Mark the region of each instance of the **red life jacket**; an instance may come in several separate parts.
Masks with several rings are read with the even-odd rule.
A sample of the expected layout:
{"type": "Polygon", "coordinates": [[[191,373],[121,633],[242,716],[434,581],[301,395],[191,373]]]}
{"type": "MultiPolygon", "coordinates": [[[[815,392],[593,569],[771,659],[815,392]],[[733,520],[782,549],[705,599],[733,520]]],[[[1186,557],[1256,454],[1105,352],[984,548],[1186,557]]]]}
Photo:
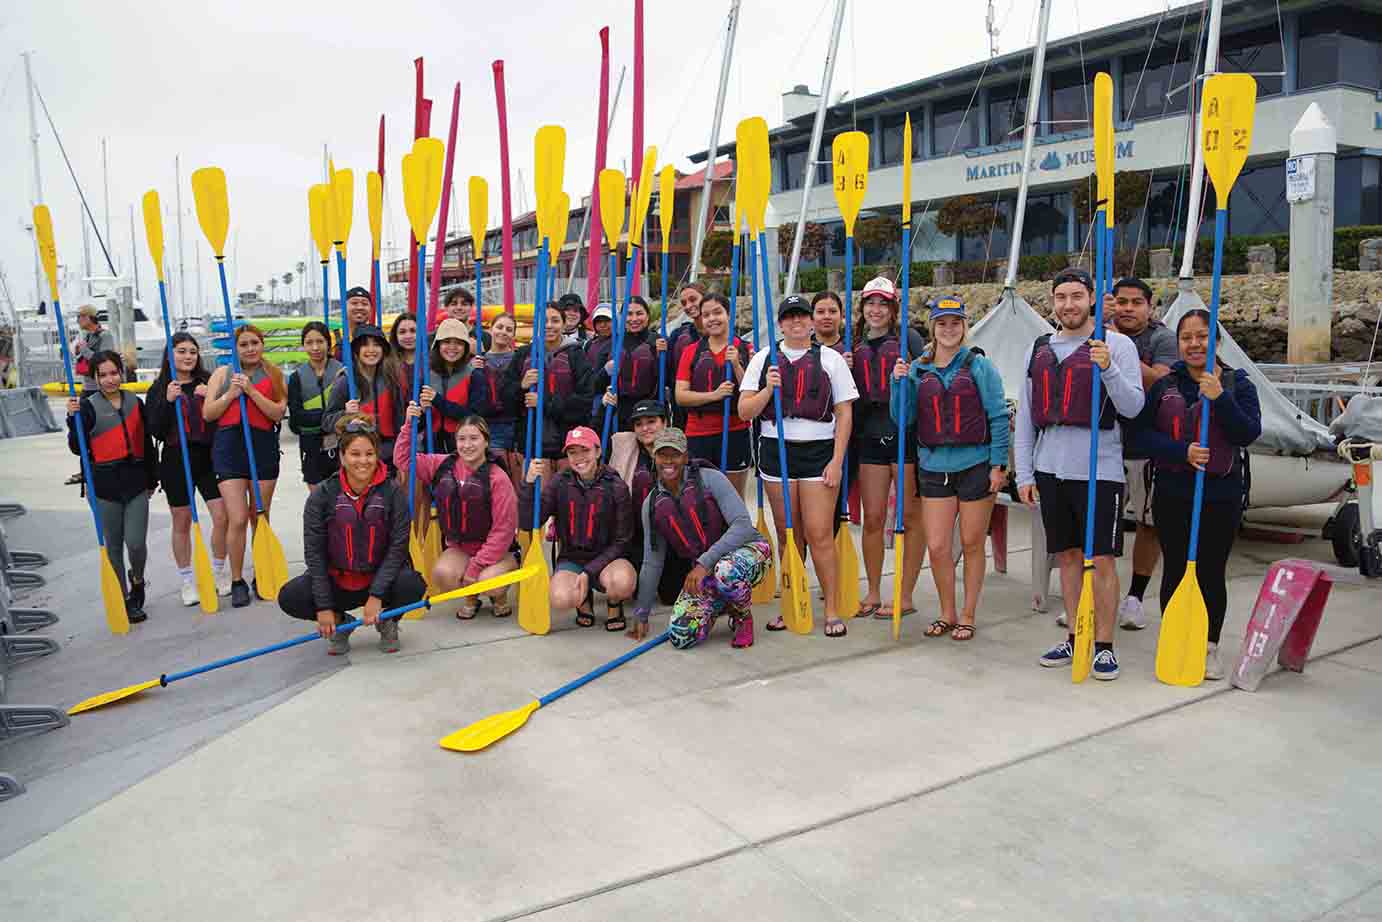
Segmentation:
{"type": "Polygon", "coordinates": [[[455,470],[459,459],[453,454],[439,468],[431,486],[440,514],[440,524],[446,545],[451,546],[484,541],[492,531],[491,492],[491,466],[495,459],[490,457],[468,476],[458,481],[455,470]]]}
{"type": "MultiPolygon", "coordinates": [[[[726,368],[730,369],[730,375],[737,385],[739,379],[734,375],[732,364],[717,362],[715,355],[711,351],[708,338],[702,337],[696,344],[691,363],[689,384],[691,389],[698,392],[710,392],[719,387],[726,379],[726,368]]],[[[737,337],[733,337],[732,344],[737,351],[742,365],[747,366],[750,357],[742,341],[737,337]]]]}
{"type": "Polygon", "coordinates": [[[650,520],[655,532],[653,540],[660,534],[667,542],[673,553],[683,560],[696,560],[724,535],[728,527],[718,506],[702,482],[701,469],[714,467],[703,460],[693,460],[686,465],[689,472],[679,496],[674,496],[659,485],[653,494],[650,520]]]}
{"type": "Polygon", "coordinates": [[[558,539],[564,551],[577,550],[592,553],[602,552],[614,542],[618,500],[614,488],[618,478],[605,467],[594,484],[586,486],[573,471],[567,470],[558,475],[558,488],[556,492],[556,517],[558,539]]]}
{"type": "Polygon", "coordinates": [[[646,335],[641,341],[625,342],[619,364],[618,396],[622,399],[638,400],[653,396],[657,388],[657,355],[654,342],[646,335]]]}
{"type": "Polygon", "coordinates": [[[870,341],[866,340],[856,345],[853,351],[853,374],[862,402],[885,406],[889,405],[893,373],[893,369],[900,357],[899,341],[896,335],[889,334],[876,340],[870,341]]]}
{"type": "Polygon", "coordinates": [[[462,408],[460,415],[452,416],[441,413],[434,408],[433,419],[433,430],[443,430],[449,433],[455,433],[458,429],[462,418],[469,414],[469,407],[472,375],[459,372],[453,374],[443,375],[431,370],[429,377],[429,384],[440,397],[462,408]]]}
{"type": "MultiPolygon", "coordinates": [[[[252,387],[270,400],[274,400],[273,381],[262,364],[249,375],[252,387]]],[[[248,395],[244,400],[247,409],[249,423],[253,428],[265,431],[274,430],[274,425],[248,395]]],[[[240,399],[232,401],[217,422],[221,429],[240,425],[240,399]]],[[[223,396],[230,388],[229,374],[216,396],[223,396]]]]}
{"type": "Polygon", "coordinates": [[[133,394],[123,394],[120,409],[115,408],[101,392],[94,392],[87,400],[94,412],[95,419],[88,441],[93,461],[97,465],[118,463],[128,460],[140,463],[144,457],[144,425],[141,402],[133,394]]]}
{"type": "Polygon", "coordinates": [[[339,471],[333,508],[327,523],[327,553],[330,568],[341,573],[371,574],[379,569],[388,551],[391,540],[390,515],[391,496],[386,486],[387,470],[380,462],[366,495],[356,499],[349,496],[345,470],[339,471]]]}
{"type": "MultiPolygon", "coordinates": [[[[399,405],[393,384],[384,372],[381,364],[373,380],[357,378],[357,399],[359,403],[359,412],[371,414],[375,418],[381,440],[388,441],[395,439],[399,431],[399,424],[395,415],[399,405]]],[[[346,372],[343,368],[332,388],[348,388],[348,383],[344,377],[346,372]]],[[[438,424],[434,413],[434,427],[438,424]]]]}
{"type": "MultiPolygon", "coordinates": [[[[1187,445],[1199,441],[1202,409],[1202,401],[1197,397],[1188,401],[1179,386],[1180,375],[1172,374],[1167,380],[1156,407],[1156,425],[1158,430],[1172,439],[1187,445]]],[[[1211,403],[1210,407],[1208,447],[1211,455],[1205,471],[1210,475],[1223,476],[1230,473],[1238,456],[1238,450],[1229,440],[1218,423],[1211,403]]],[[[1181,472],[1189,472],[1195,470],[1184,460],[1173,462],[1157,458],[1156,465],[1159,470],[1181,472]]],[[[1223,365],[1220,371],[1221,381],[1226,392],[1232,389],[1234,379],[1233,370],[1223,365]]]]}
{"type": "MultiPolygon", "coordinates": [[[[1055,424],[1088,428],[1091,421],[1092,380],[1096,367],[1091,360],[1089,342],[1082,343],[1063,361],[1059,361],[1050,343],[1053,334],[1047,333],[1036,340],[1028,370],[1032,388],[1032,420],[1039,430],[1055,424]]],[[[1098,425],[1100,429],[1113,429],[1117,414],[1105,393],[1103,398],[1098,425]]]]}
{"type": "Polygon", "coordinates": [[[917,390],[916,429],[919,443],[930,448],[952,445],[984,444],[991,441],[986,410],[970,368],[976,353],[970,350],[947,388],[937,370],[928,371],[920,379],[917,390]]]}
{"type": "MultiPolygon", "coordinates": [[[[781,400],[784,417],[826,422],[833,420],[833,391],[831,381],[823,366],[820,345],[813,343],[801,357],[794,362],[787,359],[779,343],[778,367],[781,377],[781,400]]],[[[777,422],[775,401],[769,401],[762,417],[771,422],[777,422]]],[[[760,390],[766,386],[767,361],[758,380],[760,390]]]]}

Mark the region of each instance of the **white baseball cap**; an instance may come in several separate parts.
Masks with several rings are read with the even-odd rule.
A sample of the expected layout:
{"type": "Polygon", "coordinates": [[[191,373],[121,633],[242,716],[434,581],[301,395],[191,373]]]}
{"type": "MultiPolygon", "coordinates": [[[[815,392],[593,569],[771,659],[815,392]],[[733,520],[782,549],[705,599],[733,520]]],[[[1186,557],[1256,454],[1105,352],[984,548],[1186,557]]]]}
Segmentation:
{"type": "Polygon", "coordinates": [[[860,297],[861,303],[872,295],[878,295],[896,303],[898,299],[894,283],[885,277],[879,276],[869,281],[862,290],[860,297]]]}
{"type": "Polygon", "coordinates": [[[601,318],[610,319],[612,322],[612,310],[609,304],[601,303],[595,310],[592,316],[592,322],[601,318]]]}

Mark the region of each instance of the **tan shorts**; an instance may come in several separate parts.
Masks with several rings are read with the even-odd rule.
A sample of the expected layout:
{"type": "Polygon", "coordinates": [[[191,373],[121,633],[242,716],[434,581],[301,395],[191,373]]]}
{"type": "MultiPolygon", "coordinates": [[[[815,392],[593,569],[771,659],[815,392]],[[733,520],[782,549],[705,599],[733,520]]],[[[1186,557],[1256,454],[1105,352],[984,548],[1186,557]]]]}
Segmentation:
{"type": "Polygon", "coordinates": [[[1127,500],[1124,512],[1125,517],[1140,525],[1150,527],[1154,525],[1152,513],[1152,488],[1147,479],[1150,461],[1145,460],[1130,460],[1125,463],[1125,474],[1127,486],[1127,500]]]}

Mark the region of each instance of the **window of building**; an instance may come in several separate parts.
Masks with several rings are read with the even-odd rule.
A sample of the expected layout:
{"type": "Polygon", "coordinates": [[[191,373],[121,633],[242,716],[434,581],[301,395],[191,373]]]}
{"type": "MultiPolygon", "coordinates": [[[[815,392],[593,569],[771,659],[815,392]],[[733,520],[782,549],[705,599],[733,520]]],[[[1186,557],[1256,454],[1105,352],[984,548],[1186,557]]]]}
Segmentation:
{"type": "Polygon", "coordinates": [[[798,148],[786,150],[783,158],[784,167],[781,173],[780,183],[774,182],[775,191],[783,191],[801,188],[804,178],[803,172],[806,159],[806,150],[804,146],[798,148]]]}
{"type": "Polygon", "coordinates": [[[1194,43],[1182,42],[1178,50],[1174,47],[1154,51],[1148,59],[1143,53],[1123,57],[1122,96],[1124,118],[1138,120],[1185,112],[1189,93],[1196,89],[1188,84],[1192,77],[1192,61],[1195,51],[1194,43]],[[1167,97],[1174,90],[1174,95],[1167,97]]]}
{"type": "MultiPolygon", "coordinates": [[[[904,114],[881,118],[880,130],[881,149],[879,153],[879,166],[886,166],[900,163],[902,159],[902,147],[905,118],[904,114]]],[[[912,125],[913,155],[914,159],[924,156],[922,121],[920,112],[913,114],[912,125]]]]}
{"type": "Polygon", "coordinates": [[[1002,197],[995,203],[995,218],[988,233],[961,236],[959,243],[959,258],[963,261],[973,261],[1006,259],[1010,245],[1009,230],[1012,224],[1012,218],[1015,202],[1013,198],[1002,197]]]}
{"type": "Polygon", "coordinates": [[[1029,195],[1023,229],[1022,255],[1048,255],[1068,252],[1068,213],[1073,206],[1069,192],[1062,192],[1045,195],[1029,195]]]}
{"type": "Polygon", "coordinates": [[[948,103],[937,104],[933,113],[932,155],[942,157],[978,147],[978,123],[983,114],[976,109],[968,107],[969,99],[965,97],[948,103]]]}
{"type": "Polygon", "coordinates": [[[1229,205],[1230,233],[1235,236],[1289,233],[1289,212],[1285,197],[1285,176],[1283,163],[1243,171],[1233,188],[1229,205]]]}
{"type": "Polygon", "coordinates": [[[1281,35],[1276,26],[1221,36],[1219,68],[1223,72],[1252,74],[1257,83],[1259,97],[1282,93],[1283,80],[1281,76],[1265,76],[1279,73],[1284,70],[1281,35]]]}
{"type": "Polygon", "coordinates": [[[1382,17],[1358,10],[1333,7],[1301,16],[1298,52],[1298,85],[1301,89],[1338,83],[1343,83],[1374,89],[1382,88],[1382,17]]]}
{"type": "Polygon", "coordinates": [[[1094,73],[1092,69],[1086,74],[1077,68],[1051,73],[1049,77],[1050,93],[1050,123],[1046,128],[1047,134],[1057,134],[1076,131],[1092,131],[1092,85],[1094,73]]]}
{"type": "Polygon", "coordinates": [[[1382,216],[1379,212],[1379,162],[1379,158],[1370,156],[1338,157],[1335,172],[1336,225],[1341,227],[1363,225],[1374,225],[1382,223],[1382,216]]]}
{"type": "Polygon", "coordinates": [[[1024,127],[1027,91],[1025,85],[1013,85],[993,91],[989,98],[987,118],[988,117],[989,143],[995,145],[1020,142],[1021,132],[1024,127]]]}

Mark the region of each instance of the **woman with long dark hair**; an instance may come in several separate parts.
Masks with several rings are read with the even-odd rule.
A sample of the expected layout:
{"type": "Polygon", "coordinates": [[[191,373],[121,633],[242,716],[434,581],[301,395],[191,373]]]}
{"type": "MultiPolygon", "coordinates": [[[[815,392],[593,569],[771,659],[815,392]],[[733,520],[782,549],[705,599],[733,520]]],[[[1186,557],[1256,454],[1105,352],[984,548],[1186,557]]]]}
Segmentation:
{"type": "Polygon", "coordinates": [[[470,335],[465,323],[449,317],[438,326],[432,343],[428,377],[420,395],[420,404],[423,410],[432,408],[435,433],[433,453],[443,456],[452,453],[456,447],[456,434],[462,421],[472,415],[469,408],[472,379],[470,335]]]}
{"type": "Polygon", "coordinates": [[[331,384],[340,373],[342,366],[330,353],[331,333],[324,322],[311,321],[303,325],[300,341],[309,361],[298,366],[288,380],[288,427],[299,437],[299,448],[303,480],[311,491],[336,472],[336,458],[325,451],[323,429],[324,403],[331,384]]]}
{"type": "MultiPolygon", "coordinates": [[[[389,361],[391,346],[380,329],[372,324],[362,324],[356,327],[351,342],[352,357],[351,370],[355,384],[355,399],[351,399],[349,384],[345,377],[346,369],[342,368],[331,387],[322,424],[326,433],[333,433],[336,421],[345,413],[367,413],[375,419],[380,443],[380,459],[392,471],[393,444],[398,430],[394,424],[403,395],[399,382],[401,372],[397,363],[389,361]]],[[[329,434],[326,440],[326,449],[338,456],[334,435],[329,434]]]]}

